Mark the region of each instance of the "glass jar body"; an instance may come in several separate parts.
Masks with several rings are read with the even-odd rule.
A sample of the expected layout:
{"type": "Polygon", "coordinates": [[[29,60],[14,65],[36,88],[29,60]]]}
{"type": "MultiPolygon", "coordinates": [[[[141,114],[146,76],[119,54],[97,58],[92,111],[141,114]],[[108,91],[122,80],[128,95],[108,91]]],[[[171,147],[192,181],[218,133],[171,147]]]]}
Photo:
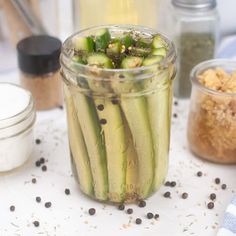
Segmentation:
{"type": "Polygon", "coordinates": [[[31,92],[34,99],[35,100],[35,104],[36,110],[46,110],[58,107],[62,105],[63,101],[62,84],[60,79],[59,70],[57,70],[57,71],[46,74],[38,75],[34,75],[26,73],[21,71],[20,80],[22,87],[23,87],[31,92]]]}
{"type": "MultiPolygon", "coordinates": [[[[64,83],[64,91],[67,111],[68,129],[72,166],[73,171],[82,191],[89,196],[100,201],[117,202],[133,202],[137,200],[146,198],[159,189],[165,178],[168,167],[168,157],[170,134],[170,126],[172,95],[172,81],[175,75],[175,58],[163,66],[156,66],[153,72],[140,68],[127,70],[117,69],[113,70],[97,69],[93,67],[76,65],[71,70],[70,61],[62,52],[61,60],[62,64],[62,76],[64,83]]],[[[124,31],[129,31],[130,27],[117,27],[107,26],[112,36],[124,31]]],[[[64,49],[68,49],[76,35],[68,39],[64,45],[64,49]]],[[[90,35],[92,30],[85,30],[82,35],[90,35]]],[[[142,31],[142,28],[131,27],[134,31],[142,31]]]]}
{"type": "Polygon", "coordinates": [[[236,163],[236,121],[235,117],[236,111],[236,95],[234,94],[218,92],[207,88],[197,82],[197,76],[207,69],[214,68],[221,68],[230,73],[234,72],[236,68],[236,63],[228,60],[213,60],[202,63],[194,69],[191,75],[192,83],[192,88],[191,101],[188,122],[188,133],[187,131],[189,146],[193,153],[202,158],[212,162],[228,164],[236,163]]]}
{"type": "MultiPolygon", "coordinates": [[[[29,100],[27,107],[26,107],[18,113],[16,115],[0,120],[0,172],[5,172],[10,171],[24,164],[29,158],[32,152],[34,139],[33,138],[33,128],[35,121],[36,116],[33,99],[31,95],[28,91],[22,90],[20,87],[21,92],[28,94],[29,100]]],[[[18,87],[18,86],[5,83],[1,83],[1,86],[6,85],[18,87]]],[[[18,98],[21,99],[21,97],[18,98]]]]}
{"type": "Polygon", "coordinates": [[[174,85],[174,96],[181,98],[187,98],[190,96],[191,90],[190,73],[193,67],[199,63],[206,60],[214,58],[219,38],[219,18],[218,13],[216,9],[206,10],[196,10],[183,9],[173,6],[172,9],[173,14],[172,19],[172,28],[174,29],[173,36],[174,41],[177,48],[178,56],[178,65],[177,63],[178,73],[174,85]]]}

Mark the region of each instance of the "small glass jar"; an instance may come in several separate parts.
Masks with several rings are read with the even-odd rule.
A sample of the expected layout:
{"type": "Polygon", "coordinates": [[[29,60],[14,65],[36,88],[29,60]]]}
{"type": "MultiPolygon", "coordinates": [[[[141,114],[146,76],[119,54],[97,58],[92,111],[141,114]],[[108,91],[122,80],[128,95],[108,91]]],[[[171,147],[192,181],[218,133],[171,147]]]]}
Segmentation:
{"type": "Polygon", "coordinates": [[[0,83],[0,103],[1,107],[0,116],[0,172],[4,172],[9,171],[18,167],[25,163],[29,158],[32,152],[34,139],[33,138],[33,128],[35,121],[36,114],[35,112],[33,99],[31,93],[16,85],[11,84],[7,83],[0,83]],[[3,103],[6,106],[2,106],[3,103]]]}
{"type": "MultiPolygon", "coordinates": [[[[211,60],[201,63],[194,68],[191,73],[192,88],[191,101],[188,120],[188,133],[187,131],[189,146],[192,152],[198,156],[209,161],[218,163],[231,164],[236,163],[236,93],[223,92],[211,89],[199,82],[200,75],[209,69],[221,68],[226,72],[230,74],[236,72],[236,61],[225,59],[217,59],[215,60],[211,60]]],[[[216,76],[210,74],[211,70],[208,76],[209,82],[214,86],[214,80],[216,80],[216,76]]],[[[235,77],[233,86],[235,87],[236,78],[235,77]]]]}
{"type": "Polygon", "coordinates": [[[219,18],[216,6],[216,0],[172,0],[172,21],[170,30],[177,48],[178,58],[178,65],[177,63],[178,73],[174,85],[174,96],[181,98],[189,98],[191,91],[191,83],[189,79],[190,73],[193,67],[200,63],[200,62],[214,58],[217,46],[219,35],[219,18]]]}
{"type": "Polygon", "coordinates": [[[21,71],[20,78],[21,85],[32,93],[35,103],[36,110],[45,110],[61,106],[63,102],[62,89],[62,84],[60,79],[59,72],[60,67],[59,58],[61,50],[61,41],[58,39],[50,36],[42,35],[35,36],[31,36],[22,40],[17,44],[18,60],[18,64],[21,71]]]}
{"type": "Polygon", "coordinates": [[[168,167],[168,157],[170,134],[170,127],[172,96],[172,81],[175,76],[175,62],[176,56],[174,46],[165,36],[159,35],[168,45],[168,55],[161,62],[149,66],[130,69],[104,69],[72,62],[74,48],[73,44],[75,37],[93,35],[100,30],[108,29],[112,38],[119,36],[132,31],[135,35],[144,35],[151,38],[158,33],[148,28],[133,26],[108,25],[108,26],[95,27],[81,31],[67,39],[63,46],[61,58],[62,70],[62,78],[64,82],[64,91],[67,111],[68,129],[72,166],[73,171],[82,191],[89,196],[100,201],[115,202],[132,202],[146,198],[159,189],[166,176],[168,167]]]}

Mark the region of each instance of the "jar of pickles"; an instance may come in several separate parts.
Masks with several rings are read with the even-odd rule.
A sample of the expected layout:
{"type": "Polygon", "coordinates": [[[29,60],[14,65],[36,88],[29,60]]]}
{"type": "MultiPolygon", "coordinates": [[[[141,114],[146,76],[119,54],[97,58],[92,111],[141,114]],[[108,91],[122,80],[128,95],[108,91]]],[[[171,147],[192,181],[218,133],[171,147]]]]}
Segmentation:
{"type": "Polygon", "coordinates": [[[172,17],[171,30],[175,44],[176,44],[178,55],[178,72],[174,87],[174,96],[182,98],[186,98],[190,96],[191,88],[191,83],[189,78],[192,68],[200,62],[213,58],[216,50],[219,34],[219,18],[216,6],[216,0],[172,0],[172,17]]]}
{"type": "Polygon", "coordinates": [[[137,200],[146,198],[159,189],[164,180],[167,173],[170,132],[171,104],[172,100],[172,81],[175,76],[175,62],[176,56],[174,46],[166,37],[148,28],[129,26],[110,25],[108,26],[96,27],[84,30],[68,38],[63,46],[61,58],[63,80],[67,113],[69,139],[73,171],[82,191],[89,196],[100,201],[119,202],[133,202],[137,200]]]}

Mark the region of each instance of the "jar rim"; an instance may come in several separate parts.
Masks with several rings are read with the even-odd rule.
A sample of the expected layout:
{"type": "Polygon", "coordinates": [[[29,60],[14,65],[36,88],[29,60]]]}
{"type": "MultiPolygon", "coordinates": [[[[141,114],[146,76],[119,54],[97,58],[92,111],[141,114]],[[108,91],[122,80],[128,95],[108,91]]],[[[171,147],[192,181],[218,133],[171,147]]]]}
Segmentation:
{"type": "Polygon", "coordinates": [[[0,130],[2,130],[11,127],[20,123],[27,119],[32,113],[35,113],[34,107],[34,103],[32,95],[29,91],[16,84],[11,83],[7,82],[0,82],[0,86],[2,84],[7,85],[14,86],[21,89],[23,91],[29,95],[29,101],[23,109],[17,113],[6,118],[0,120],[0,130]]]}
{"type": "MultiPolygon", "coordinates": [[[[151,28],[145,26],[141,26],[124,24],[106,24],[108,25],[103,25],[90,27],[79,31],[75,33],[69,37],[65,40],[62,46],[62,50],[60,58],[61,65],[67,69],[70,73],[75,74],[75,71],[70,68],[65,61],[71,61],[71,57],[68,53],[67,50],[72,50],[67,48],[67,44],[76,36],[81,35],[87,32],[100,29],[107,28],[110,30],[114,30],[127,31],[127,32],[131,31],[135,31],[151,35],[159,34],[164,40],[167,44],[169,49],[167,55],[159,62],[157,62],[151,65],[138,67],[129,69],[121,69],[123,68],[115,69],[101,68],[97,68],[95,69],[99,72],[114,73],[136,73],[142,71],[148,71],[158,65],[160,66],[164,66],[168,64],[170,62],[174,62],[176,59],[176,52],[174,43],[164,34],[151,28]]],[[[85,70],[91,70],[92,67],[88,65],[85,65],[78,63],[76,65],[78,69],[85,70]]]]}
{"type": "Polygon", "coordinates": [[[223,96],[232,97],[236,96],[236,92],[231,93],[227,92],[221,92],[210,88],[205,86],[199,82],[198,78],[197,78],[199,74],[200,74],[206,70],[209,69],[213,69],[219,67],[224,69],[225,68],[233,68],[234,71],[236,71],[236,60],[230,59],[214,59],[210,60],[204,61],[195,66],[191,71],[190,76],[190,78],[192,85],[195,85],[200,89],[211,94],[219,96],[223,96]]]}

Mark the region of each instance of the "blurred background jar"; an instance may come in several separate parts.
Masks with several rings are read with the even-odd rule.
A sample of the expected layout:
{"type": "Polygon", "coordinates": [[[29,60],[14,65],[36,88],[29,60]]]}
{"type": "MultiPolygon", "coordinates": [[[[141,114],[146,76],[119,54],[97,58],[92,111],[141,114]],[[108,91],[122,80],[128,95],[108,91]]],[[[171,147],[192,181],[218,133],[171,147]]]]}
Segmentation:
{"type": "Polygon", "coordinates": [[[171,26],[172,36],[177,48],[178,58],[178,71],[177,78],[174,85],[174,96],[181,98],[189,98],[191,90],[190,73],[193,67],[202,61],[213,58],[216,51],[219,39],[219,17],[216,5],[216,0],[172,0],[171,15],[171,26]]]}
{"type": "Polygon", "coordinates": [[[23,87],[31,92],[33,96],[35,103],[36,110],[45,110],[55,108],[61,106],[63,102],[62,89],[62,85],[59,76],[60,65],[59,60],[62,45],[60,40],[54,37],[49,36],[45,35],[39,35],[35,36],[30,36],[21,40],[17,45],[18,64],[20,71],[20,82],[23,87]]]}
{"type": "Polygon", "coordinates": [[[73,15],[74,19],[74,30],[77,31],[84,28],[90,27],[95,25],[108,24],[131,24],[147,26],[157,29],[158,13],[158,9],[160,0],[105,0],[74,0],[74,11],[73,15]]]}

